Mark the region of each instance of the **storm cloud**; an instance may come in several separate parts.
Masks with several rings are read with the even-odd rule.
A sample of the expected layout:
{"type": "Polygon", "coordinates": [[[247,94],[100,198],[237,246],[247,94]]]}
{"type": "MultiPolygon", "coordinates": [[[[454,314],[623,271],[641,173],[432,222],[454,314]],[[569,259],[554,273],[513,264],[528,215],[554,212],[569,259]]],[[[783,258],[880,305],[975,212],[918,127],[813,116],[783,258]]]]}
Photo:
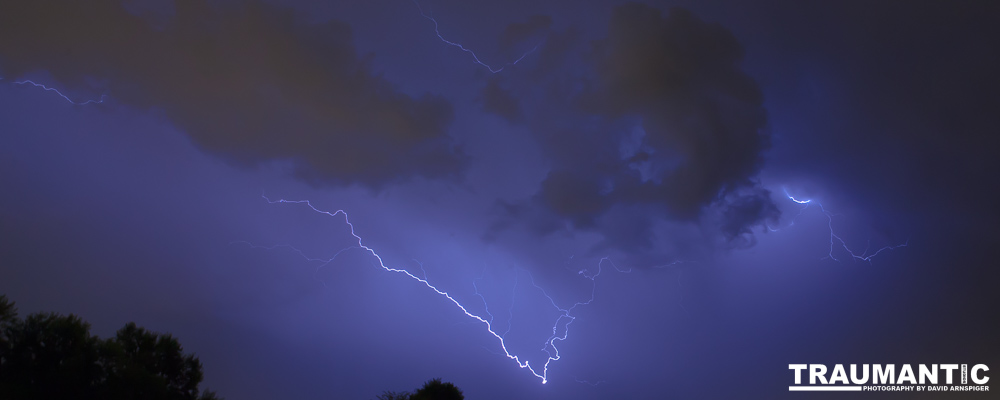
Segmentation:
{"type": "MultiPolygon", "coordinates": [[[[662,242],[677,234],[677,225],[693,225],[711,241],[719,237],[728,246],[742,247],[753,243],[753,229],[780,216],[767,191],[755,181],[770,143],[762,93],[755,81],[740,68],[744,50],[732,33],[720,25],[703,21],[685,9],[675,8],[666,13],[650,6],[632,3],[617,7],[611,15],[606,37],[589,43],[574,39],[572,32],[551,33],[541,50],[547,57],[522,68],[525,84],[514,78],[493,78],[482,91],[484,110],[505,117],[510,123],[528,125],[548,158],[550,171],[534,196],[521,204],[505,206],[509,219],[518,220],[530,215],[529,229],[545,235],[559,230],[598,232],[604,237],[594,250],[615,249],[630,256],[665,248],[662,242]]],[[[491,236],[515,224],[511,221],[498,222],[491,236]]]]}
{"type": "Polygon", "coordinates": [[[452,119],[452,106],[443,97],[425,94],[416,98],[398,91],[394,85],[370,70],[369,56],[360,55],[353,45],[350,26],[335,20],[309,26],[297,21],[292,12],[259,2],[221,5],[189,0],[164,3],[165,10],[147,11],[112,0],[73,1],[4,1],[0,7],[0,73],[6,81],[47,72],[59,87],[86,93],[106,93],[115,102],[137,108],[160,110],[202,148],[241,165],[256,165],[276,160],[292,162],[298,176],[317,182],[375,187],[416,176],[447,177],[456,175],[465,161],[446,133],[452,119]]]}
{"type": "Polygon", "coordinates": [[[0,239],[0,287],[25,315],[38,311],[77,315],[93,324],[92,334],[108,338],[127,321],[176,337],[204,363],[204,387],[232,399],[370,399],[387,390],[408,390],[435,376],[456,383],[471,400],[664,398],[796,399],[789,362],[966,362],[994,364],[1000,359],[998,308],[1000,215],[996,207],[1000,141],[1000,31],[998,1],[922,5],[914,2],[685,1],[688,11],[607,1],[413,1],[226,0],[0,1],[0,239]],[[380,264],[418,276],[490,323],[485,325],[418,280],[379,268],[380,264]],[[304,204],[267,204],[260,192],[272,199],[308,200],[319,209],[349,213],[350,220],[315,213],[304,204]],[[20,79],[31,79],[61,91],[78,103],[106,94],[104,104],[74,105],[20,79]],[[547,374],[547,385],[503,355],[505,349],[547,374]],[[543,367],[557,345],[560,358],[543,367]]]}

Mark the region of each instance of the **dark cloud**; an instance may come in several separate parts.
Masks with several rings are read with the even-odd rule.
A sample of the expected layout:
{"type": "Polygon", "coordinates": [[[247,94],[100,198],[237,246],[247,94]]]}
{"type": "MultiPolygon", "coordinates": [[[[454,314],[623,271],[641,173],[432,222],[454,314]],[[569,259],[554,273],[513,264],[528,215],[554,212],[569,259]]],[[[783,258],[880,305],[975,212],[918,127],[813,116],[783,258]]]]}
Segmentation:
{"type": "MultiPolygon", "coordinates": [[[[544,54],[553,54],[551,46],[542,47],[555,35],[551,30],[552,22],[551,17],[543,15],[535,15],[528,18],[523,22],[517,22],[507,25],[500,35],[499,42],[499,48],[506,58],[519,61],[528,55],[544,57],[544,54]]],[[[488,79],[479,99],[482,103],[484,111],[500,116],[512,122],[522,122],[521,103],[511,92],[500,75],[494,75],[488,79]]],[[[558,40],[554,44],[559,45],[558,40]]]]}
{"type": "MultiPolygon", "coordinates": [[[[522,120],[498,105],[518,104],[549,160],[551,169],[535,196],[525,203],[539,211],[510,213],[515,220],[527,215],[544,220],[555,218],[565,224],[532,223],[527,226],[598,232],[604,237],[594,250],[619,252],[634,256],[666,247],[661,242],[671,240],[667,224],[696,224],[708,238],[722,237],[729,247],[753,244],[752,229],[779,216],[769,194],[754,181],[762,165],[762,154],[770,145],[762,94],[755,81],[742,70],[743,48],[731,32],[719,25],[703,21],[686,10],[676,8],[665,13],[644,4],[626,4],[614,10],[606,37],[591,43],[590,48],[570,43],[571,33],[553,33],[542,50],[551,56],[522,67],[523,74],[509,79],[509,92],[494,78],[482,92],[495,106],[485,108],[514,122],[522,120]]],[[[507,222],[497,225],[498,230],[512,225],[507,222]]],[[[651,263],[658,257],[643,257],[651,263]]],[[[552,231],[535,230],[542,235],[552,231]]],[[[678,254],[660,254],[667,258],[678,254]]]]}
{"type": "Polygon", "coordinates": [[[190,135],[202,148],[242,164],[252,165],[273,160],[292,160],[301,176],[315,181],[376,186],[414,176],[439,177],[454,175],[463,163],[446,133],[452,119],[452,106],[441,97],[426,95],[415,98],[398,91],[391,83],[370,71],[368,58],[359,56],[353,45],[349,26],[335,21],[306,26],[295,19],[291,12],[258,2],[217,7],[200,1],[182,0],[173,3],[172,16],[146,15],[112,0],[71,2],[33,1],[5,1],[0,7],[0,73],[8,80],[44,70],[62,87],[108,93],[116,102],[136,107],[161,109],[171,121],[190,135]]]}
{"type": "Polygon", "coordinates": [[[780,212],[775,204],[771,200],[771,192],[757,185],[728,193],[725,201],[718,202],[715,216],[718,220],[718,225],[726,240],[731,245],[741,247],[751,246],[757,242],[751,228],[771,222],[777,221],[780,216],[780,212]]]}
{"type": "Polygon", "coordinates": [[[545,35],[551,27],[552,23],[551,17],[544,15],[535,15],[528,18],[525,22],[513,23],[508,25],[501,34],[499,42],[500,49],[508,54],[508,56],[518,56],[512,52],[529,50],[540,44],[545,35]]]}
{"type": "Polygon", "coordinates": [[[520,103],[509,91],[501,86],[500,79],[489,79],[483,90],[480,99],[482,102],[483,110],[489,113],[498,115],[509,121],[519,121],[521,117],[520,103]]]}

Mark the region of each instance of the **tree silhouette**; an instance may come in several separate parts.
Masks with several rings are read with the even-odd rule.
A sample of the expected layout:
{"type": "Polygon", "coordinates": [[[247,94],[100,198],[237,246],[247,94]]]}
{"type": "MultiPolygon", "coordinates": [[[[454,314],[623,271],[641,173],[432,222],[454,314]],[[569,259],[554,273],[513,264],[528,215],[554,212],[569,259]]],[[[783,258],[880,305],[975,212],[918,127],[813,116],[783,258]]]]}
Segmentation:
{"type": "Polygon", "coordinates": [[[453,384],[449,382],[442,382],[440,378],[436,378],[425,382],[423,387],[412,394],[406,391],[402,392],[385,391],[381,395],[376,396],[376,400],[465,400],[461,390],[453,384]]]}
{"type": "Polygon", "coordinates": [[[53,313],[36,313],[19,320],[15,305],[0,294],[0,399],[96,399],[203,400],[216,399],[215,393],[208,391],[199,392],[198,386],[202,379],[201,363],[193,356],[184,354],[178,341],[170,336],[151,332],[130,323],[118,331],[114,338],[103,340],[89,334],[90,325],[74,315],[64,316],[53,313]]]}
{"type": "Polygon", "coordinates": [[[131,322],[118,331],[114,339],[106,341],[102,349],[102,358],[108,362],[107,377],[108,397],[114,398],[171,399],[194,399],[198,397],[198,384],[203,378],[200,361],[192,355],[184,355],[178,341],[169,335],[162,335],[147,331],[131,322]]]}
{"type": "Polygon", "coordinates": [[[380,395],[376,396],[376,400],[409,400],[411,397],[411,393],[404,391],[402,392],[386,391],[380,395]]]}
{"type": "Polygon", "coordinates": [[[6,327],[14,322],[17,317],[17,311],[15,303],[9,301],[5,295],[0,294],[0,377],[3,377],[3,371],[4,363],[2,362],[8,351],[9,347],[9,340],[6,327]]]}
{"type": "Polygon", "coordinates": [[[462,391],[453,384],[449,382],[442,382],[440,378],[436,378],[426,382],[423,387],[415,392],[410,398],[410,400],[465,400],[462,391]]]}
{"type": "Polygon", "coordinates": [[[13,399],[22,398],[76,398],[87,399],[96,398],[102,376],[97,339],[89,335],[89,325],[77,317],[38,313],[30,315],[23,320],[15,320],[4,329],[8,342],[1,359],[0,378],[1,397],[13,399]]]}

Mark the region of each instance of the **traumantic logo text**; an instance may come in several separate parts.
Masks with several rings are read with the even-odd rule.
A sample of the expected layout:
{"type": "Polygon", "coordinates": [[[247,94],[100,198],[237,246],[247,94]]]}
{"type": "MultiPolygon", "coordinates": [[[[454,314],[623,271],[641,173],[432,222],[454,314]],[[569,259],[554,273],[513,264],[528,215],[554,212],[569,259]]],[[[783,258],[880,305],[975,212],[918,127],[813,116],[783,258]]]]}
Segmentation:
{"type": "Polygon", "coordinates": [[[794,374],[794,385],[789,387],[789,391],[989,391],[987,371],[990,369],[984,364],[974,364],[970,368],[969,364],[920,364],[916,365],[906,364],[850,364],[846,367],[842,364],[835,364],[831,370],[824,364],[789,364],[789,368],[794,374]],[[808,375],[808,384],[803,383],[805,375],[808,375]]]}

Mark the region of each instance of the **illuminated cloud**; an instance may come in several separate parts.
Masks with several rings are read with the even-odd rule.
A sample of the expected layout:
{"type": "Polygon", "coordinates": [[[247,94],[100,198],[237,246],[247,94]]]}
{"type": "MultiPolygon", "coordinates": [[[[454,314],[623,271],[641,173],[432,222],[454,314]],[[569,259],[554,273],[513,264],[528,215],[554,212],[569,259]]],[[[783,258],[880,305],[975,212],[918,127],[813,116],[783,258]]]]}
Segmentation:
{"type": "MultiPolygon", "coordinates": [[[[709,237],[721,236],[728,245],[743,246],[753,243],[752,229],[780,215],[767,191],[754,182],[770,143],[762,94],[755,81],[740,68],[744,49],[726,28],[703,21],[687,10],[675,8],[664,14],[656,8],[634,3],[617,7],[611,16],[607,36],[586,46],[572,32],[552,33],[540,51],[548,57],[522,67],[528,84],[493,76],[482,91],[484,109],[519,124],[524,119],[548,157],[550,171],[534,197],[522,204],[507,205],[508,216],[516,220],[531,215],[530,229],[545,235],[560,230],[599,232],[604,238],[595,250],[616,249],[631,256],[652,250],[670,238],[656,235],[656,224],[698,224],[709,237]]],[[[495,226],[497,232],[512,225],[508,220],[495,226]]],[[[513,25],[512,31],[527,30],[523,25],[513,25]]]]}

